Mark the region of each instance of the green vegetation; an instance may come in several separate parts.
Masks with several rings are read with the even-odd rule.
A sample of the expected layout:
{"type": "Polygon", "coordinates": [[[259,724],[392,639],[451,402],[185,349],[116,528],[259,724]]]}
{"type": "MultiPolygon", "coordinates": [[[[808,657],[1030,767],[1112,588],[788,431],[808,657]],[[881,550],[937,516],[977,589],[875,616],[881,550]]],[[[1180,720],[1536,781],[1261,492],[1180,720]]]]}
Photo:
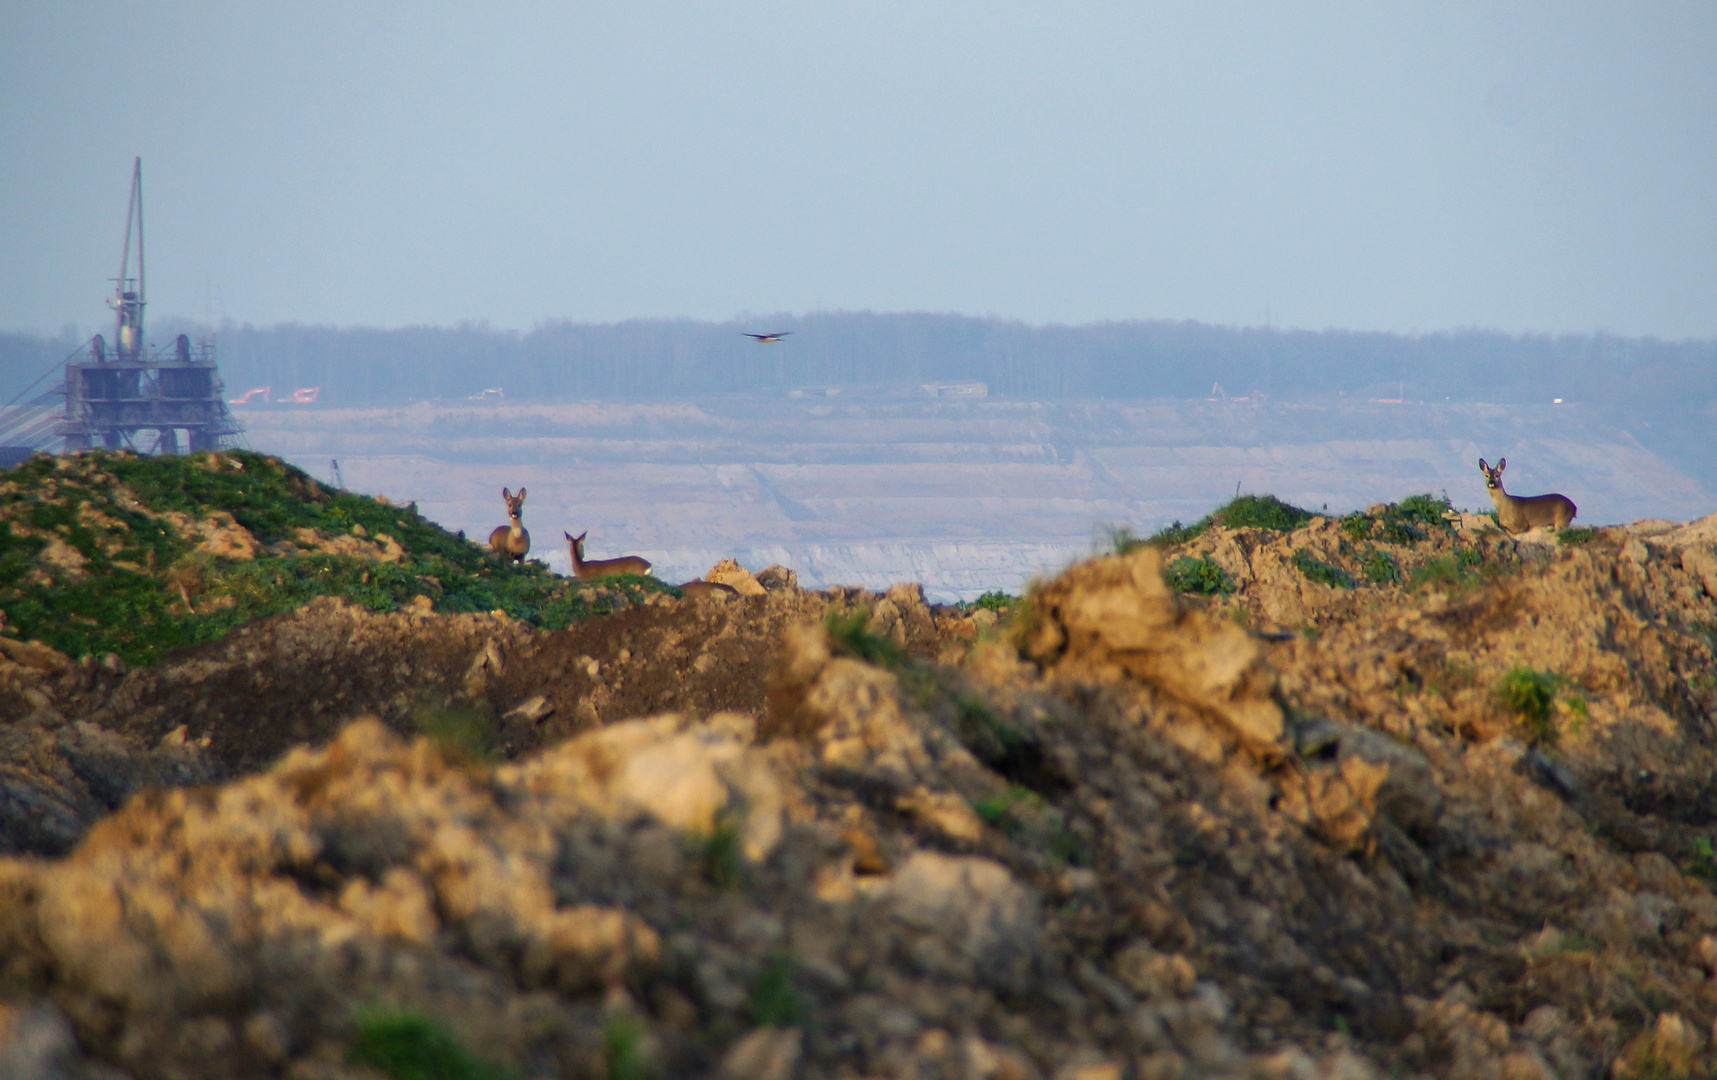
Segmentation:
{"type": "Polygon", "coordinates": [[[603,1041],[607,1080],[646,1080],[652,1073],[643,1043],[645,1025],[639,1017],[628,1014],[614,1017],[603,1028],[603,1041]]]}
{"type": "Polygon", "coordinates": [[[421,1013],[401,1010],[379,1010],[362,1013],[356,1018],[356,1029],[347,1059],[350,1064],[370,1067],[395,1080],[498,1080],[507,1075],[503,1071],[478,1059],[443,1025],[421,1013]]]}
{"type": "Polygon", "coordinates": [[[1291,560],[1291,564],[1312,580],[1329,586],[1350,589],[1356,587],[1352,577],[1346,571],[1317,559],[1306,549],[1296,550],[1291,560]]]}
{"type": "Polygon", "coordinates": [[[1717,852],[1710,837],[1700,836],[1692,839],[1690,859],[1684,866],[1686,873],[1717,885],[1717,852]]]}
{"type": "Polygon", "coordinates": [[[1090,848],[1068,826],[1063,814],[1039,793],[1017,783],[1001,793],[974,801],[972,805],[975,814],[989,825],[1018,842],[1035,846],[1059,863],[1078,866],[1090,865],[1090,848]]]}
{"type": "Polygon", "coordinates": [[[1373,520],[1363,512],[1357,512],[1345,516],[1339,520],[1339,529],[1355,542],[1367,540],[1371,538],[1373,530],[1373,520]]]}
{"type": "Polygon", "coordinates": [[[1159,546],[1170,546],[1185,543],[1204,533],[1214,524],[1229,528],[1253,528],[1287,532],[1297,529],[1319,515],[1282,501],[1273,495],[1242,494],[1191,525],[1183,525],[1179,520],[1142,541],[1134,537],[1130,529],[1115,530],[1112,536],[1117,553],[1125,553],[1122,547],[1123,540],[1132,545],[1147,543],[1159,546]]]}
{"type": "Polygon", "coordinates": [[[1479,584],[1484,578],[1479,569],[1483,564],[1482,554],[1470,549],[1464,549],[1451,554],[1434,556],[1412,572],[1408,579],[1407,586],[1411,591],[1429,588],[1447,592],[1458,593],[1479,584]]]}
{"type": "Polygon", "coordinates": [[[1354,542],[1374,540],[1399,545],[1426,540],[1432,531],[1452,528],[1444,515],[1453,511],[1451,501],[1446,494],[1439,497],[1426,493],[1408,496],[1396,503],[1387,504],[1377,515],[1361,512],[1350,513],[1341,519],[1339,527],[1354,542]]]}
{"type": "Polygon", "coordinates": [[[1181,544],[1196,538],[1208,529],[1212,523],[1212,518],[1208,516],[1190,526],[1183,525],[1179,520],[1175,520],[1171,525],[1163,528],[1148,538],[1147,542],[1157,546],[1171,546],[1181,544]]]}
{"type": "Polygon", "coordinates": [[[1196,558],[1183,556],[1174,560],[1164,571],[1165,581],[1178,592],[1200,595],[1228,595],[1236,590],[1235,584],[1222,568],[1210,557],[1196,558]]]}
{"type": "Polygon", "coordinates": [[[1304,525],[1317,515],[1309,511],[1287,504],[1270,494],[1258,495],[1246,494],[1238,496],[1212,514],[1214,522],[1228,528],[1246,527],[1279,531],[1292,531],[1304,525]]]}
{"type": "Polygon", "coordinates": [[[1598,538],[1599,532],[1596,528],[1588,527],[1561,528],[1557,533],[1557,539],[1560,544],[1569,546],[1587,544],[1598,538]]]}
{"type": "Polygon", "coordinates": [[[422,518],[415,509],[331,489],[277,459],[248,451],[160,457],[104,452],[32,459],[5,473],[0,488],[0,610],[17,636],[38,639],[74,657],[113,652],[132,664],[149,664],[168,651],[216,640],[246,622],[297,608],[316,596],[336,596],[381,613],[424,602],[440,612],[500,611],[534,625],[556,629],[666,587],[648,578],[609,579],[599,587],[555,576],[542,563],[504,564],[481,547],[422,518]],[[254,558],[197,553],[195,527],[217,513],[229,514],[260,545],[254,558]],[[381,553],[390,541],[399,551],[396,562],[368,557],[363,548],[381,553]],[[337,542],[347,547],[339,552],[299,550],[337,542]]]}
{"type": "Polygon", "coordinates": [[[693,855],[701,875],[706,882],[719,889],[735,889],[744,884],[745,869],[739,823],[732,814],[724,810],[717,812],[708,833],[691,837],[693,855]]]}
{"type": "Polygon", "coordinates": [[[1125,556],[1154,539],[1149,540],[1138,537],[1131,526],[1124,525],[1109,528],[1109,546],[1112,553],[1119,556],[1125,556]]]}
{"type": "Polygon", "coordinates": [[[433,742],[448,761],[467,766],[479,766],[491,763],[496,759],[495,728],[492,715],[475,705],[448,702],[436,704],[423,703],[417,706],[411,714],[413,725],[433,742]]]}
{"type": "Polygon", "coordinates": [[[784,1028],[799,1026],[806,1021],[809,1007],[807,999],[798,986],[795,966],[789,956],[779,953],[770,957],[752,979],[750,987],[749,1009],[750,1019],[754,1025],[784,1028]]]}
{"type": "Polygon", "coordinates": [[[1538,671],[1524,665],[1511,668],[1504,676],[1496,691],[1497,698],[1504,708],[1518,716],[1524,736],[1533,746],[1554,747],[1559,740],[1561,732],[1555,716],[1556,698],[1565,681],[1562,676],[1550,671],[1538,671]]]}
{"type": "Polygon", "coordinates": [[[1401,581],[1401,572],[1395,561],[1387,553],[1369,547],[1360,558],[1361,568],[1368,582],[1375,584],[1393,584],[1401,581]]]}
{"type": "Polygon", "coordinates": [[[1006,611],[1019,602],[1020,598],[999,590],[993,590],[984,593],[968,605],[962,605],[974,609],[984,609],[999,613],[1006,611]]]}
{"type": "Polygon", "coordinates": [[[891,669],[899,668],[904,663],[904,657],[899,647],[887,637],[872,632],[869,628],[869,612],[859,607],[842,610],[838,609],[829,611],[825,624],[830,643],[838,651],[875,665],[891,669]]]}

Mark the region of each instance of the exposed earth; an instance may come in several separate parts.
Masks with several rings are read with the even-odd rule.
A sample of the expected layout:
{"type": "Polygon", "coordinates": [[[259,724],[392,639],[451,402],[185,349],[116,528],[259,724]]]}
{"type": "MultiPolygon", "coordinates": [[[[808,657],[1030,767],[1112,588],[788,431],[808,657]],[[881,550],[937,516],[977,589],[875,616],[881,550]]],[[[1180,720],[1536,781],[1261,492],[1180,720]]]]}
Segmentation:
{"type": "Polygon", "coordinates": [[[164,508],[126,468],[89,456],[1,487],[0,612],[0,1003],[0,1076],[95,1078],[501,1076],[1065,1080],[1698,1077],[1717,1075],[1717,518],[1512,536],[1422,496],[1336,519],[1238,499],[1211,520],[1070,568],[1019,599],[929,606],[918,589],[805,591],[787,571],[712,567],[742,595],[702,601],[639,582],[582,585],[485,564],[395,507],[362,508],[253,457],[203,460],[211,476],[258,478],[164,508]],[[119,630],[56,627],[42,606],[103,579],[112,563],[142,614],[119,630]],[[259,580],[323,583],[280,611],[247,592],[259,580]],[[160,522],[159,566],[124,543],[160,522]],[[258,508],[264,481],[314,509],[258,508]]]}

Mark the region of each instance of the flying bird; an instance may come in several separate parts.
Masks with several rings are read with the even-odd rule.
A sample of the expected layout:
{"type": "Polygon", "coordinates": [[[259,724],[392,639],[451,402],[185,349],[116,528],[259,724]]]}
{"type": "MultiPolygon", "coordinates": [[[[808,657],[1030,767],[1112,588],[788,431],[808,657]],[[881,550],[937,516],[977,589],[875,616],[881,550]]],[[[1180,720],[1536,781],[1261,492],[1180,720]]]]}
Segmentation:
{"type": "Polygon", "coordinates": [[[751,337],[760,343],[776,343],[786,336],[790,336],[791,332],[774,332],[776,333],[760,334],[747,333],[743,336],[751,337]]]}

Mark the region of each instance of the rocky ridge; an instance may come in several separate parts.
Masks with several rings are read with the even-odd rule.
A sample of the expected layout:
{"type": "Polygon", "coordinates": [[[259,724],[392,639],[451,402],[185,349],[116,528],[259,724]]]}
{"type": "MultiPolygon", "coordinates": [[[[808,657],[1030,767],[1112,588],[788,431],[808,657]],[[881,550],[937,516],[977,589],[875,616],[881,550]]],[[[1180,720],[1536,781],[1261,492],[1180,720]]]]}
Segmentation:
{"type": "Polygon", "coordinates": [[[407,1010],[447,1026],[475,1055],[526,1076],[1177,1078],[1701,1076],[1712,1073],[1716,987],[1717,519],[1507,538],[1473,517],[1391,533],[1383,506],[1360,520],[1317,518],[1294,530],[1212,528],[1168,549],[1146,545],[1073,567],[1006,612],[927,606],[918,590],[807,592],[780,578],[727,602],[656,598],[556,631],[480,614],[374,613],[328,599],[145,669],[124,670],[7,640],[8,737],[35,733],[7,768],[57,768],[84,786],[66,839],[15,846],[69,854],[0,860],[0,1073],[22,1076],[360,1076],[353,1049],[373,1009],[407,1010]],[[422,736],[424,710],[467,710],[480,745],[422,736]],[[1181,559],[1215,563],[1232,591],[1177,595],[1181,559]],[[100,752],[128,761],[137,794],[89,787],[100,752]],[[245,713],[269,708],[244,740],[223,736],[245,713]]]}

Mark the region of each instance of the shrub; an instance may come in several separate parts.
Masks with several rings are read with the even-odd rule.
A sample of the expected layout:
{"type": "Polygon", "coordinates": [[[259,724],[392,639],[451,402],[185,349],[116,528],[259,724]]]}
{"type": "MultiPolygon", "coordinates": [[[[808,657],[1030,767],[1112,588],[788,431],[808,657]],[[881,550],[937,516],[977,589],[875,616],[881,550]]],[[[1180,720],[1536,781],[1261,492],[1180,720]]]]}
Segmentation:
{"type": "Polygon", "coordinates": [[[1480,576],[1473,570],[1471,562],[1463,562],[1463,558],[1467,553],[1463,551],[1454,555],[1442,555],[1431,558],[1414,570],[1409,577],[1407,587],[1411,590],[1429,588],[1457,592],[1470,587],[1478,582],[1480,576]]]}
{"type": "Polygon", "coordinates": [[[1561,528],[1557,534],[1558,542],[1563,545],[1579,545],[1588,543],[1596,539],[1599,534],[1596,528],[1589,527],[1561,528]]]}
{"type": "Polygon", "coordinates": [[[1446,493],[1440,497],[1425,493],[1405,497],[1398,503],[1391,505],[1386,512],[1392,514],[1402,520],[1409,521],[1428,528],[1451,528],[1445,515],[1453,511],[1452,503],[1446,493]]]}
{"type": "Polygon", "coordinates": [[[1279,531],[1294,531],[1316,516],[1311,512],[1283,502],[1273,495],[1257,495],[1247,494],[1238,496],[1214,512],[1211,516],[1214,522],[1228,528],[1246,527],[1279,531]]]}
{"type": "Polygon", "coordinates": [[[1210,557],[1195,558],[1183,556],[1174,560],[1164,571],[1165,581],[1178,592],[1200,595],[1227,595],[1235,592],[1236,586],[1223,569],[1210,557]]]}
{"type": "Polygon", "coordinates": [[[1373,521],[1369,516],[1363,513],[1355,513],[1344,516],[1340,521],[1339,528],[1354,541],[1362,541],[1370,538],[1373,530],[1373,521]]]}
{"type": "Polygon", "coordinates": [[[1349,589],[1354,588],[1355,584],[1352,578],[1346,571],[1317,559],[1307,549],[1298,549],[1291,558],[1291,564],[1312,580],[1329,586],[1349,589]]]}
{"type": "Polygon", "coordinates": [[[356,1030],[348,1055],[349,1064],[370,1067],[395,1080],[498,1080],[504,1073],[474,1057],[448,1029],[425,1015],[411,1011],[381,1010],[359,1014],[356,1023],[356,1030]]]}
{"type": "Polygon", "coordinates": [[[1001,612],[1011,607],[1018,602],[1019,598],[999,590],[992,590],[984,593],[973,602],[971,606],[996,612],[1001,612]]]}
{"type": "Polygon", "coordinates": [[[1386,553],[1372,548],[1365,553],[1361,560],[1361,566],[1367,580],[1374,584],[1393,584],[1400,581],[1401,575],[1399,568],[1393,559],[1386,553]]]}
{"type": "Polygon", "coordinates": [[[1553,717],[1556,696],[1564,681],[1560,675],[1549,671],[1538,671],[1526,666],[1515,666],[1505,674],[1497,690],[1497,697],[1504,707],[1518,716],[1528,741],[1535,746],[1554,747],[1561,733],[1553,717]]]}

